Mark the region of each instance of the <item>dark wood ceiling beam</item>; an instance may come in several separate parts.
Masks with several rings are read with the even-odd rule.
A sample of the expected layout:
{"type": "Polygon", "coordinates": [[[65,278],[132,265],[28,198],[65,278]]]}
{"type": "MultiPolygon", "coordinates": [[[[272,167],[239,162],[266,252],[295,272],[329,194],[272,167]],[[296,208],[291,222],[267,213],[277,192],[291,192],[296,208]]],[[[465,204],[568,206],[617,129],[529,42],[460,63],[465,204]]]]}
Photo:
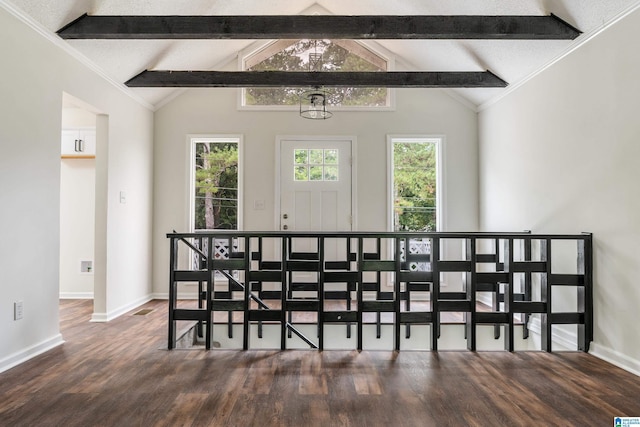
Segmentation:
{"type": "Polygon", "coordinates": [[[275,71],[237,72],[215,71],[145,71],[126,82],[128,87],[180,87],[191,88],[214,87],[311,87],[315,86],[330,87],[377,87],[400,88],[469,88],[506,87],[507,83],[489,71],[481,72],[293,72],[275,71]]]}
{"type": "Polygon", "coordinates": [[[58,31],[59,36],[65,39],[278,39],[321,38],[356,39],[575,39],[581,32],[554,15],[542,16],[372,16],[300,15],[234,16],[90,16],[85,14],[58,31]]]}

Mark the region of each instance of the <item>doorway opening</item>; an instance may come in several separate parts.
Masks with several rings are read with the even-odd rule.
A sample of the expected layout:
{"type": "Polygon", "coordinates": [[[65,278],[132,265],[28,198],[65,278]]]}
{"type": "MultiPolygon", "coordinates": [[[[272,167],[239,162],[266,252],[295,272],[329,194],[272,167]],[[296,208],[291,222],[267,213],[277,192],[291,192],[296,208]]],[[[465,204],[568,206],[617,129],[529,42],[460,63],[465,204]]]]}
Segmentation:
{"type": "Polygon", "coordinates": [[[84,103],[67,94],[63,94],[62,116],[60,146],[60,246],[59,291],[61,299],[94,299],[94,290],[95,209],[96,145],[96,129],[97,115],[84,103]]]}

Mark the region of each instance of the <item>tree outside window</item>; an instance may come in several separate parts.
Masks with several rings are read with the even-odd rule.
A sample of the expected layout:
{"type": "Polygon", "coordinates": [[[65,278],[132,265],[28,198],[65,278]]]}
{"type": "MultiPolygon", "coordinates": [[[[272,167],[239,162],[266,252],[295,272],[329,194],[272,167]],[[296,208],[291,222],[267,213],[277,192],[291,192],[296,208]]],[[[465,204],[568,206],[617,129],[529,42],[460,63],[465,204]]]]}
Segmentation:
{"type": "Polygon", "coordinates": [[[194,148],[194,230],[238,229],[238,142],[196,142],[194,148]]]}
{"type": "Polygon", "coordinates": [[[436,231],[437,221],[437,146],[435,142],[418,141],[414,142],[393,142],[393,199],[394,231],[436,231]]]}
{"type": "MultiPolygon", "coordinates": [[[[246,68],[249,71],[313,71],[324,72],[387,71],[387,62],[354,41],[313,40],[303,39],[292,44],[261,61],[246,68]],[[362,58],[358,53],[366,54],[369,59],[362,58]]],[[[388,89],[384,88],[343,87],[339,88],[326,88],[327,96],[327,104],[335,106],[350,106],[383,107],[388,105],[388,89]]],[[[299,95],[309,88],[249,88],[245,89],[245,105],[280,106],[295,105],[299,104],[299,95]]]]}

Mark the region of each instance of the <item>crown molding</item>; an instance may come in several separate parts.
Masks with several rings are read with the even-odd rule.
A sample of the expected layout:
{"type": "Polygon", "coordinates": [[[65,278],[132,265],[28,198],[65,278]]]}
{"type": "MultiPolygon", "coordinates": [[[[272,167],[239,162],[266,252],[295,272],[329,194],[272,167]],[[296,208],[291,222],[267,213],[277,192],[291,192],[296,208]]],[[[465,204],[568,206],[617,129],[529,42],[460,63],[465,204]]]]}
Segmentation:
{"type": "Polygon", "coordinates": [[[565,50],[545,64],[522,79],[517,82],[511,84],[503,91],[498,95],[481,104],[477,107],[477,111],[480,112],[494,105],[536,77],[540,74],[578,49],[600,34],[608,29],[640,8],[640,1],[636,2],[597,28],[580,36],[571,43],[565,50]]]}
{"type": "Polygon", "coordinates": [[[103,70],[88,58],[72,47],[62,39],[7,0],[0,0],[0,7],[25,24],[41,36],[63,51],[68,54],[109,83],[118,90],[148,110],[154,111],[154,106],[142,98],[137,95],[123,84],[113,79],[103,70]]]}

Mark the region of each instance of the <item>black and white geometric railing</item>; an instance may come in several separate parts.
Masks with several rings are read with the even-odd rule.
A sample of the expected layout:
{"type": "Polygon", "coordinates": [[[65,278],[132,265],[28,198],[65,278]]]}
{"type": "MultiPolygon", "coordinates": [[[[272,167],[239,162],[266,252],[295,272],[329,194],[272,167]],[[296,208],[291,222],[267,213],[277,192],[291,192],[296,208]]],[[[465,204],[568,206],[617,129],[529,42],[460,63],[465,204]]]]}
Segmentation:
{"type": "Polygon", "coordinates": [[[287,339],[294,334],[311,348],[325,349],[337,332],[326,333],[328,328],[343,324],[343,333],[348,339],[355,333],[355,349],[363,350],[363,328],[375,326],[378,339],[383,325],[393,325],[393,349],[400,350],[402,341],[418,334],[411,329],[412,325],[430,325],[429,349],[438,350],[446,315],[458,315],[465,327],[466,348],[472,351],[477,349],[478,327],[492,325],[495,340],[502,336],[505,351],[514,351],[515,329],[522,326],[521,338],[528,339],[530,319],[534,316],[540,325],[540,350],[552,351],[552,328],[557,325],[576,325],[576,349],[588,351],[593,332],[592,281],[592,235],[588,233],[573,235],[539,235],[528,233],[432,233],[342,232],[331,233],[218,231],[209,233],[170,233],[170,268],[168,349],[175,347],[177,321],[196,321],[205,338],[205,349],[211,349],[214,324],[214,314],[226,314],[226,332],[231,339],[236,325],[241,324],[242,349],[250,349],[251,328],[256,328],[258,340],[262,335],[264,325],[279,325],[280,349],[287,349],[287,339]],[[178,287],[183,283],[198,283],[198,308],[177,308],[178,287]],[[298,314],[310,319],[318,333],[304,333],[294,319],[298,314]],[[573,288],[573,302],[552,304],[552,297],[566,298],[567,292],[557,291],[561,288],[573,288]],[[452,276],[459,279],[459,287],[446,285],[452,276]]]}

